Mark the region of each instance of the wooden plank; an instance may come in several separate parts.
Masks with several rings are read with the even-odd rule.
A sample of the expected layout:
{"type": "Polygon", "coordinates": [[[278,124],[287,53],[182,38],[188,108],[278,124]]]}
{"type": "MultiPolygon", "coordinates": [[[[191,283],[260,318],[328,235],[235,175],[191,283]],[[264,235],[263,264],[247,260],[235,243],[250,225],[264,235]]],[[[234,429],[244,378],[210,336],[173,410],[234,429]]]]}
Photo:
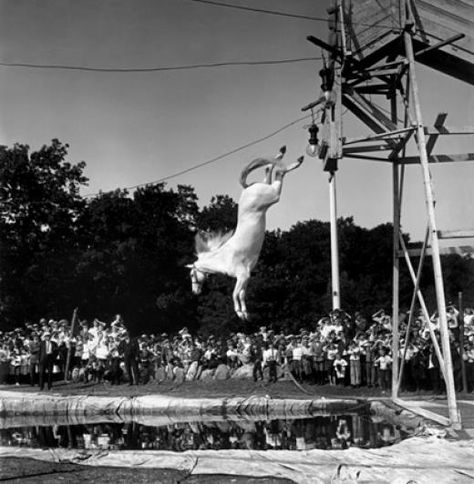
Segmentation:
{"type": "MultiPolygon", "coordinates": [[[[426,144],[426,148],[428,155],[432,155],[431,154],[436,143],[439,137],[439,133],[436,133],[429,136],[426,144]]],[[[435,126],[437,126],[442,127],[447,117],[447,113],[439,113],[435,121],[435,126]]]]}
{"type": "MultiPolygon", "coordinates": [[[[474,258],[474,246],[460,246],[458,247],[440,247],[440,255],[452,255],[454,254],[459,255],[462,257],[467,257],[474,258]]],[[[419,257],[421,254],[421,248],[415,248],[413,249],[408,249],[407,252],[410,257],[419,257]]],[[[404,257],[403,251],[398,251],[398,257],[400,258],[404,257]]],[[[427,255],[432,255],[432,249],[428,247],[427,251],[427,255]]]]}
{"type": "Polygon", "coordinates": [[[376,157],[368,155],[361,155],[352,153],[348,153],[344,155],[348,158],[361,159],[367,161],[373,161],[388,162],[392,163],[392,160],[385,158],[376,157]]]}
{"type": "Polygon", "coordinates": [[[442,239],[464,238],[474,238],[474,229],[469,229],[465,230],[452,230],[438,231],[438,237],[442,239]]]}
{"type": "Polygon", "coordinates": [[[312,35],[308,36],[307,35],[307,40],[312,43],[318,47],[322,48],[336,56],[340,57],[341,55],[341,50],[330,45],[324,41],[312,35]]]}
{"type": "Polygon", "coordinates": [[[343,148],[343,155],[345,155],[353,153],[362,153],[367,152],[382,151],[386,151],[392,149],[386,144],[380,144],[376,145],[372,145],[358,146],[343,148]]]}
{"type": "Polygon", "coordinates": [[[439,423],[444,426],[450,426],[450,420],[447,418],[437,413],[432,412],[417,405],[409,402],[399,398],[392,398],[393,402],[397,405],[410,411],[416,413],[421,416],[425,418],[439,423]]]}
{"type": "Polygon", "coordinates": [[[306,111],[312,109],[320,104],[321,104],[327,101],[326,97],[324,95],[317,99],[316,101],[312,102],[305,106],[301,108],[301,111],[305,112],[306,111]]]}
{"type": "MultiPolygon", "coordinates": [[[[378,94],[385,94],[389,91],[389,87],[385,84],[377,84],[369,85],[371,84],[367,85],[359,85],[355,87],[359,93],[378,94]]],[[[361,78],[353,82],[355,82],[355,83],[359,82],[363,82],[366,80],[361,78]]]]}
{"type": "MultiPolygon", "coordinates": [[[[382,133],[396,130],[396,125],[381,111],[364,97],[353,90],[344,92],[342,101],[344,106],[348,108],[376,133],[382,133]]],[[[387,140],[389,144],[393,145],[394,148],[396,144],[396,141],[387,140]]]]}
{"type": "Polygon", "coordinates": [[[395,131],[386,132],[374,135],[369,135],[359,138],[348,139],[344,139],[344,146],[361,142],[382,139],[390,136],[394,136],[410,132],[411,132],[416,128],[412,127],[404,128],[393,130],[395,131]]]}
{"type": "Polygon", "coordinates": [[[434,44],[426,48],[416,52],[415,57],[417,59],[421,56],[427,53],[438,49],[444,46],[452,43],[462,39],[465,37],[465,34],[461,33],[453,36],[447,39],[434,44]]]}
{"type": "Polygon", "coordinates": [[[474,126],[468,126],[460,127],[454,126],[436,125],[432,127],[424,127],[425,134],[432,135],[474,135],[474,126]]]}
{"type": "MultiPolygon", "coordinates": [[[[466,153],[462,154],[449,154],[431,155],[428,159],[429,163],[459,162],[474,161],[474,153],[466,153]]],[[[420,163],[420,156],[411,156],[410,157],[400,158],[398,162],[405,164],[415,164],[420,163]]]]}

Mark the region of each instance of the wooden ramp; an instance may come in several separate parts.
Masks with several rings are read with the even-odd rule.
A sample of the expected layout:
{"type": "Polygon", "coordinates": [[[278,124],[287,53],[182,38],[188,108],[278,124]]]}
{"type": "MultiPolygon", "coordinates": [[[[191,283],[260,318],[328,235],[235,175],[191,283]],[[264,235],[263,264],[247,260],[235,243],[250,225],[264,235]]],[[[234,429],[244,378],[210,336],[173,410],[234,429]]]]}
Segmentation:
{"type": "MultiPolygon", "coordinates": [[[[446,399],[436,398],[405,399],[396,399],[395,403],[411,411],[420,415],[425,418],[438,422],[442,425],[449,426],[448,412],[448,408],[446,399]]],[[[470,397],[465,399],[461,398],[457,400],[457,404],[461,417],[462,431],[470,438],[474,438],[474,398],[470,397]]]]}

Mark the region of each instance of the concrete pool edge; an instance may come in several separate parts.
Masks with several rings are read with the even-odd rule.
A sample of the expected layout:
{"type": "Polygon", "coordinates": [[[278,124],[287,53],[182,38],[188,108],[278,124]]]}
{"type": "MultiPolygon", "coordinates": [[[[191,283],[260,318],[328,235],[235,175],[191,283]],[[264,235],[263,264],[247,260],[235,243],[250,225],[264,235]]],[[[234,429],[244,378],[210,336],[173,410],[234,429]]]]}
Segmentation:
{"type": "Polygon", "coordinates": [[[324,397],[305,399],[273,398],[266,396],[204,398],[187,398],[155,394],[125,397],[116,397],[85,395],[68,395],[6,391],[1,391],[0,396],[0,427],[4,427],[4,423],[23,419],[26,424],[38,418],[45,422],[53,421],[56,417],[65,422],[85,419],[99,421],[120,421],[143,418],[159,421],[162,417],[170,421],[190,421],[194,419],[207,420],[227,418],[255,417],[282,418],[286,415],[297,416],[326,416],[337,413],[367,411],[375,418],[379,417],[387,422],[413,430],[423,427],[442,428],[440,425],[421,416],[388,400],[351,398],[328,398],[324,397]]]}
{"type": "Polygon", "coordinates": [[[186,398],[155,394],[129,397],[114,397],[87,395],[75,395],[65,396],[52,394],[36,393],[8,392],[2,391],[0,395],[0,417],[47,415],[52,416],[94,416],[115,414],[121,416],[150,415],[188,415],[192,416],[235,415],[281,415],[286,413],[294,415],[326,415],[339,412],[350,411],[364,407],[370,408],[370,402],[364,399],[334,398],[292,399],[263,396],[208,398],[186,398]]]}

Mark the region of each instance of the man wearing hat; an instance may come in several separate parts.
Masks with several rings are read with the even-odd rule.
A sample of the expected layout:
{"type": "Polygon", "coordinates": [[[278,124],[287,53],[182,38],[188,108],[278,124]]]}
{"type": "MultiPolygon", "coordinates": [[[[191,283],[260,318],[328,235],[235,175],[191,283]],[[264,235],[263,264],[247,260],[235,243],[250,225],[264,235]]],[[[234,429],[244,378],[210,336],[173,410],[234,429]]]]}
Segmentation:
{"type": "Polygon", "coordinates": [[[30,368],[30,382],[31,386],[35,386],[35,379],[36,369],[39,364],[39,357],[41,342],[38,333],[34,332],[32,335],[31,340],[28,347],[30,354],[30,362],[29,360],[30,368]]]}
{"type": "Polygon", "coordinates": [[[139,346],[137,338],[131,338],[129,333],[126,332],[123,339],[119,345],[119,354],[123,355],[126,371],[128,375],[129,381],[129,385],[138,385],[139,381],[139,371],[138,367],[139,351],[139,346]]]}
{"type": "Polygon", "coordinates": [[[51,340],[51,334],[47,331],[43,336],[43,340],[40,344],[38,361],[39,367],[39,380],[40,390],[44,390],[44,383],[46,371],[48,374],[48,390],[50,390],[52,386],[53,367],[55,359],[57,358],[58,346],[56,342],[51,340]]]}

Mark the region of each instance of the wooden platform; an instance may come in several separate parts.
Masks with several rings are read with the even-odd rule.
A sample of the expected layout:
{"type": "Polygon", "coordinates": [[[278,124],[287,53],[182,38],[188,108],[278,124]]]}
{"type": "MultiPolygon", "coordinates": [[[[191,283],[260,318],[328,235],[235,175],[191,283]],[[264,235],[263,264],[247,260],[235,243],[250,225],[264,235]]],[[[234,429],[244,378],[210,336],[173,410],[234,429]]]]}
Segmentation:
{"type": "MultiPolygon", "coordinates": [[[[428,66],[474,85],[474,3],[470,0],[406,0],[411,7],[415,21],[416,34],[414,38],[414,47],[417,61],[428,66]],[[458,35],[463,34],[463,38],[434,50],[419,53],[429,47],[458,35]]],[[[356,59],[363,65],[368,66],[387,56],[395,56],[403,51],[403,43],[399,40],[405,24],[404,0],[350,0],[344,2],[345,21],[348,25],[348,48],[356,59]]]]}

